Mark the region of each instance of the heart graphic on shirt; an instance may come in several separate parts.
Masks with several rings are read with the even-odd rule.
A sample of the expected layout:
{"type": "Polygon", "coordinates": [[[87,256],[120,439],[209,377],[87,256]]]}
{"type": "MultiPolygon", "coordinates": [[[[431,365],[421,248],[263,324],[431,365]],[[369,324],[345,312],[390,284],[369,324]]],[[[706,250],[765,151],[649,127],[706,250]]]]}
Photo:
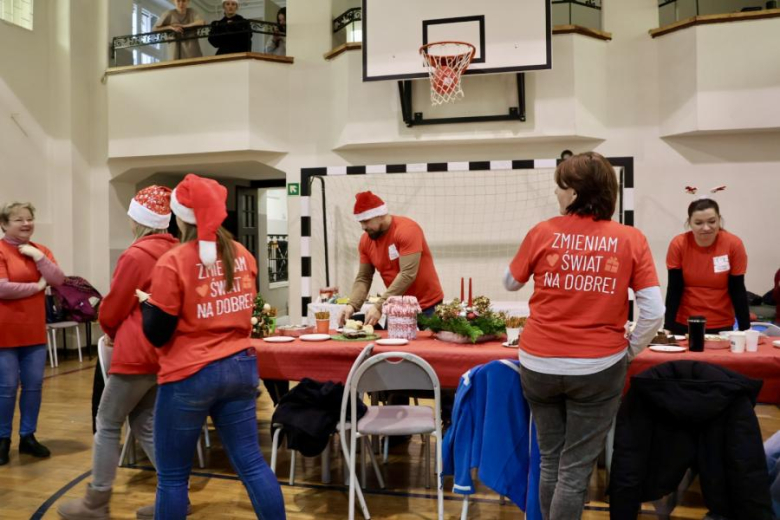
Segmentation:
{"type": "Polygon", "coordinates": [[[605,270],[612,273],[617,273],[619,269],[619,262],[617,258],[615,257],[611,257],[607,259],[605,266],[605,270]]]}
{"type": "Polygon", "coordinates": [[[196,291],[201,297],[205,297],[208,292],[208,286],[209,285],[206,284],[196,287],[196,291]]]}
{"type": "Polygon", "coordinates": [[[557,254],[550,254],[546,256],[546,260],[548,264],[552,267],[553,267],[558,263],[560,256],[557,254]]]}

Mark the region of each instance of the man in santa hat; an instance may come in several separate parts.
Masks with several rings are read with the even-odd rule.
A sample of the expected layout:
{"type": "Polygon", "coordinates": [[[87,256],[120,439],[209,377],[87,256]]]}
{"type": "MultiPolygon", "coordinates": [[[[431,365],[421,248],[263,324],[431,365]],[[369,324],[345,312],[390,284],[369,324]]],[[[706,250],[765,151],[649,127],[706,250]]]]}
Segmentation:
{"type": "Polygon", "coordinates": [[[382,315],[382,303],[390,296],[410,295],[417,298],[423,313],[430,314],[443,299],[443,292],[433,262],[433,258],[421,227],[409,218],[388,214],[388,208],[381,198],[369,191],[357,193],[354,209],[354,215],[364,231],[359,243],[360,265],[350,296],[348,305],[341,317],[342,323],[355,312],[360,310],[370,290],[374,272],[378,270],[387,288],[379,301],[366,312],[365,324],[375,325],[382,315]]]}

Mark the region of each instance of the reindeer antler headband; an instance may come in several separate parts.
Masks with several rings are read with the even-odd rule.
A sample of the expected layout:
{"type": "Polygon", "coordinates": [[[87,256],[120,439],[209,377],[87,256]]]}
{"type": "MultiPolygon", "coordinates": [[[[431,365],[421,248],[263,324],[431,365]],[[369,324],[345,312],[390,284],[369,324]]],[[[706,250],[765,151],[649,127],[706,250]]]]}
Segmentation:
{"type": "MultiPolygon", "coordinates": [[[[721,185],[711,188],[709,191],[710,194],[714,194],[718,192],[726,189],[726,185],[721,185]]],[[[685,186],[685,190],[688,194],[692,195],[696,195],[698,188],[694,186],[685,186]]],[[[709,195],[704,194],[697,197],[697,200],[711,198],[709,195]]]]}

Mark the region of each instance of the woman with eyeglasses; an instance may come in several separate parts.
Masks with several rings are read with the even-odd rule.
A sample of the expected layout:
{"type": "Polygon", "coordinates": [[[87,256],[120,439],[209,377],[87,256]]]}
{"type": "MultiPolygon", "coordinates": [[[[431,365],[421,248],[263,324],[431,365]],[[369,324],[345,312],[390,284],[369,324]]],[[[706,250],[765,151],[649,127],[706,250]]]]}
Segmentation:
{"type": "Polygon", "coordinates": [[[35,229],[34,220],[35,209],[32,204],[15,202],[3,206],[0,210],[0,227],[5,235],[0,241],[0,466],[8,464],[11,443],[12,425],[18,388],[21,382],[21,393],[19,405],[21,415],[20,428],[19,452],[41,458],[50,457],[50,451],[36,440],[35,435],[42,396],[42,385],[47,349],[45,301],[44,291],[47,285],[61,285],[64,280],[64,275],[48,248],[30,241],[35,229]]]}

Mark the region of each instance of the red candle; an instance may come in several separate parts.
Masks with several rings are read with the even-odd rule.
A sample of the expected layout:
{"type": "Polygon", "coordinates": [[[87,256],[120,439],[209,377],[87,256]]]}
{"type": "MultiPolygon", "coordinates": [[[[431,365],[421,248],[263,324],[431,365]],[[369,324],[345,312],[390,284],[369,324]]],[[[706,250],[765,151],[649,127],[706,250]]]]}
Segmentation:
{"type": "Polygon", "coordinates": [[[471,307],[472,305],[472,279],[470,276],[469,281],[469,291],[468,306],[471,307]]]}
{"type": "Polygon", "coordinates": [[[464,279],[462,276],[461,280],[460,295],[460,300],[463,301],[464,299],[464,279]]]}

